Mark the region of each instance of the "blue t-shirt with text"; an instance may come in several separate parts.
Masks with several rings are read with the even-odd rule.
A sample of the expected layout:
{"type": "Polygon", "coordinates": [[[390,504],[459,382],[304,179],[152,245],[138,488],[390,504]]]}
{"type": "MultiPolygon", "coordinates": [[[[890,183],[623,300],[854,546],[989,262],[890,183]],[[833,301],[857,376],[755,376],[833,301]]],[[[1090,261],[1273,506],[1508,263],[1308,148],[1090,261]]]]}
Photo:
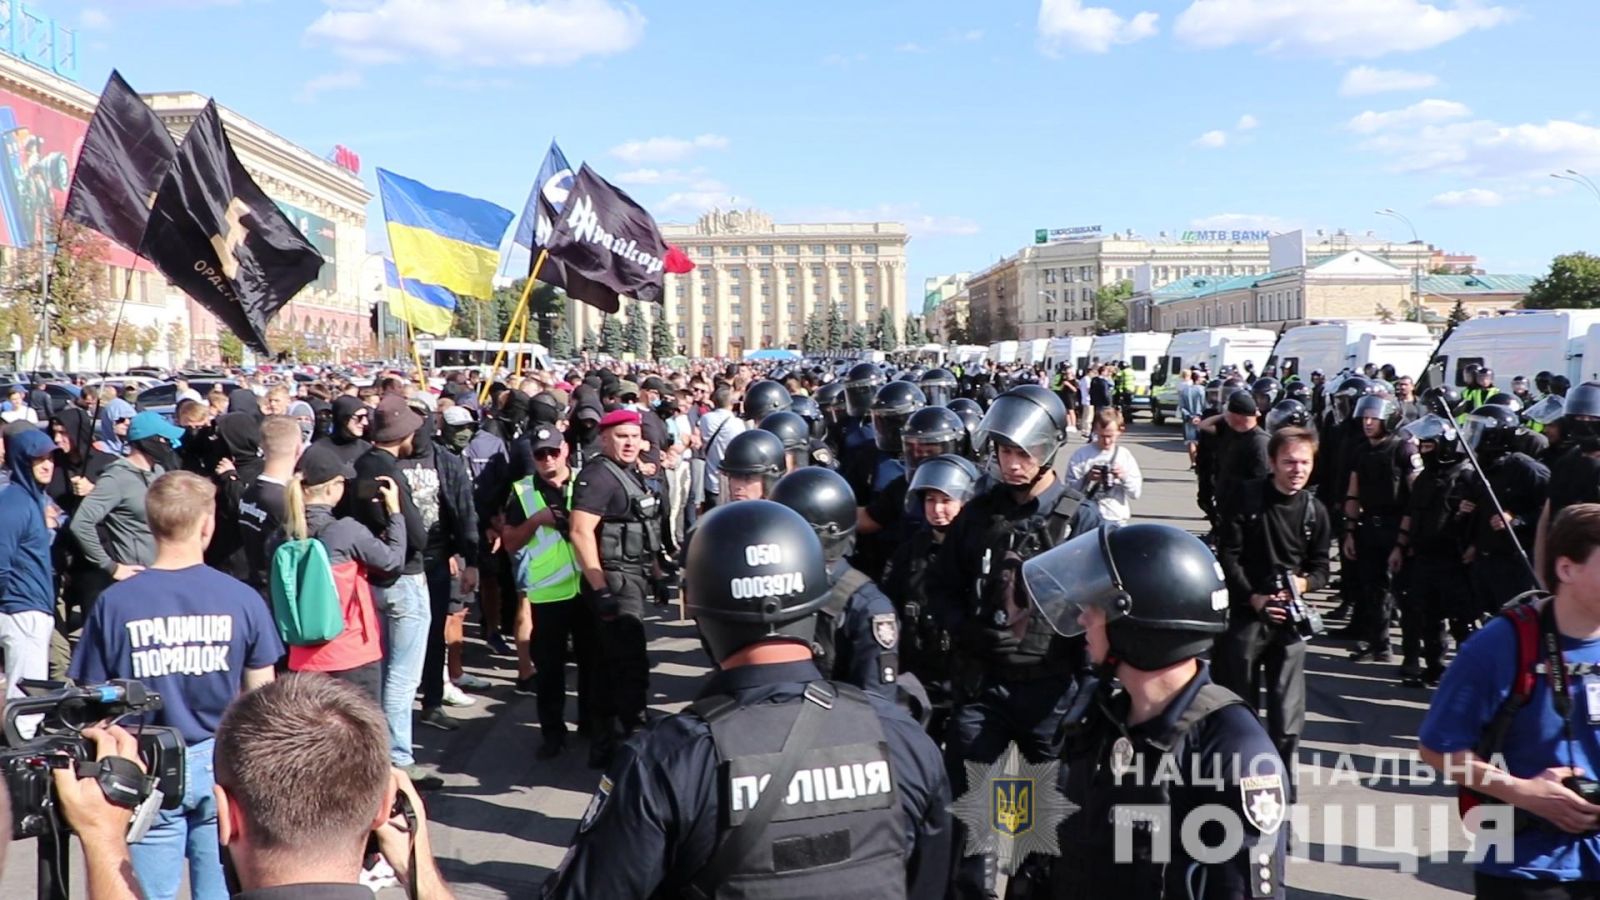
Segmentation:
{"type": "MultiPolygon", "coordinates": [[[[1434,695],[1418,735],[1421,745],[1441,753],[1474,750],[1498,709],[1511,692],[1518,656],[1516,630],[1506,618],[1498,616],[1463,644],[1434,695]]],[[[1527,704],[1515,715],[1500,751],[1505,768],[1513,775],[1525,779],[1555,766],[1576,766],[1592,777],[1600,770],[1600,730],[1590,723],[1587,682],[1596,678],[1593,674],[1569,679],[1572,698],[1570,724],[1573,741],[1568,742],[1563,722],[1553,703],[1549,678],[1540,674],[1527,704]]],[[[1504,860],[1492,849],[1476,868],[1488,876],[1600,881],[1600,835],[1570,835],[1546,823],[1516,833],[1512,846],[1514,858],[1504,860]]],[[[1600,664],[1600,641],[1562,638],[1564,662],[1600,664]]]]}
{"type": "Polygon", "coordinates": [[[276,627],[259,594],[244,583],[204,565],[177,570],[146,570],[105,590],[86,621],[68,673],[80,686],[115,679],[135,679],[162,696],[163,708],[148,717],[148,724],[176,727],[189,745],[211,739],[230,701],[241,692],[244,670],[272,667],[284,653],[276,627]]]}

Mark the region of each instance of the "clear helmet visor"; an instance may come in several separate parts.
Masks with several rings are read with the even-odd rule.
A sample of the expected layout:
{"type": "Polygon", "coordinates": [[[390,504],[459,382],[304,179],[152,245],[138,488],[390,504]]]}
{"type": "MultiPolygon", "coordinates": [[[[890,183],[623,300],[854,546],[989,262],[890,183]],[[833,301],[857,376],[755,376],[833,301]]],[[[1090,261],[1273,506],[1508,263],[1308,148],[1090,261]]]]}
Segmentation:
{"type": "Polygon", "coordinates": [[[919,383],[929,406],[942,406],[949,402],[954,396],[955,386],[954,382],[933,381],[919,383]]]}
{"type": "Polygon", "coordinates": [[[1438,442],[1451,442],[1459,435],[1454,422],[1439,415],[1430,414],[1408,423],[1399,430],[1400,436],[1418,443],[1425,441],[1438,442]]]}
{"type": "Polygon", "coordinates": [[[1043,616],[1054,632],[1064,637],[1075,637],[1087,630],[1080,618],[1090,609],[1100,609],[1108,623],[1127,614],[1126,596],[1114,577],[1105,545],[1105,528],[1074,538],[1024,562],[1020,570],[1024,588],[1034,613],[1043,616]]]}
{"type": "Polygon", "coordinates": [[[1498,422],[1493,417],[1470,415],[1463,421],[1459,430],[1460,436],[1464,444],[1475,451],[1479,450],[1485,435],[1498,426],[1498,422]]]}
{"type": "Polygon", "coordinates": [[[1044,408],[1028,400],[1013,396],[998,397],[981,421],[973,436],[974,447],[991,447],[997,438],[1022,449],[1035,462],[1041,464],[1048,463],[1060,446],[1063,437],[1056,424],[1044,408]]]}
{"type": "Polygon", "coordinates": [[[779,476],[771,473],[753,474],[721,471],[718,477],[720,491],[719,499],[722,503],[752,499],[764,499],[769,496],[779,476]]]}
{"type": "Polygon", "coordinates": [[[1550,395],[1529,406],[1522,414],[1529,420],[1545,426],[1563,417],[1565,404],[1564,399],[1556,395],[1550,395]]]}

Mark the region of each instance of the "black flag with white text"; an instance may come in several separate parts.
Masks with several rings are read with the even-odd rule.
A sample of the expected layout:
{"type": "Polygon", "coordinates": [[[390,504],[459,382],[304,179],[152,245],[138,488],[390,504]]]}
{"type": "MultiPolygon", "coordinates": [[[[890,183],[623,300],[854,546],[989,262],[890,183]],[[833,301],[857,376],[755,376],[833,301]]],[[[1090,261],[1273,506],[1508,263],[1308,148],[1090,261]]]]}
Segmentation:
{"type": "Polygon", "coordinates": [[[130,87],[116,71],[111,73],[88,127],[73,176],[64,213],[65,217],[95,230],[128,249],[137,253],[146,229],[151,204],[177,153],[176,143],[153,110],[130,87]]]}
{"type": "Polygon", "coordinates": [[[568,276],[567,293],[604,309],[601,303],[582,295],[573,276],[602,285],[609,291],[646,302],[662,303],[668,246],[652,216],[625,193],[604,180],[584,164],[574,180],[546,246],[551,258],[561,261],[568,276]]]}

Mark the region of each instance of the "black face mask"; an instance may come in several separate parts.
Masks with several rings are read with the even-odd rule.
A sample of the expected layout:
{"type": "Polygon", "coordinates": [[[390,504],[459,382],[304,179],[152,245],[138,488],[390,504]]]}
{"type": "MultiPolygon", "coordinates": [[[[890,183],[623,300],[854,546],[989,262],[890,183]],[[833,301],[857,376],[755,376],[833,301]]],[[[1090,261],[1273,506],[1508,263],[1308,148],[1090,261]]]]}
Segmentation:
{"type": "Polygon", "coordinates": [[[153,436],[134,441],[131,444],[155,464],[159,466],[166,471],[173,471],[182,467],[177,454],[165,437],[153,436]]]}

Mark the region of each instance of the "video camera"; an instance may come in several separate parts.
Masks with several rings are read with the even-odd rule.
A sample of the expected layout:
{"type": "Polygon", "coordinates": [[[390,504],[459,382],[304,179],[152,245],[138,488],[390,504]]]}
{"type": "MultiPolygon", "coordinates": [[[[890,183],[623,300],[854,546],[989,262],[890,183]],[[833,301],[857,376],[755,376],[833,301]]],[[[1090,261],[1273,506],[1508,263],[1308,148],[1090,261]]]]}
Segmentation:
{"type": "Polygon", "coordinates": [[[1302,638],[1308,639],[1323,634],[1325,628],[1321,615],[1304,600],[1299,591],[1298,584],[1292,572],[1286,568],[1281,568],[1275,578],[1275,589],[1281,595],[1287,594],[1288,599],[1279,603],[1288,613],[1289,623],[1302,638]]]}
{"type": "MultiPolygon", "coordinates": [[[[116,680],[105,684],[83,687],[68,687],[48,682],[23,683],[27,697],[6,699],[0,741],[0,771],[11,799],[13,839],[47,836],[68,826],[55,809],[52,770],[96,760],[94,743],[82,735],[83,728],[163,708],[161,698],[136,680],[116,680]],[[19,721],[23,716],[40,716],[34,738],[23,738],[19,721]]],[[[110,798],[125,805],[138,806],[156,789],[162,793],[161,809],[177,809],[183,801],[185,746],[181,733],[169,727],[141,726],[135,728],[140,758],[147,774],[135,784],[123,776],[103,774],[99,777],[110,798]]]]}

